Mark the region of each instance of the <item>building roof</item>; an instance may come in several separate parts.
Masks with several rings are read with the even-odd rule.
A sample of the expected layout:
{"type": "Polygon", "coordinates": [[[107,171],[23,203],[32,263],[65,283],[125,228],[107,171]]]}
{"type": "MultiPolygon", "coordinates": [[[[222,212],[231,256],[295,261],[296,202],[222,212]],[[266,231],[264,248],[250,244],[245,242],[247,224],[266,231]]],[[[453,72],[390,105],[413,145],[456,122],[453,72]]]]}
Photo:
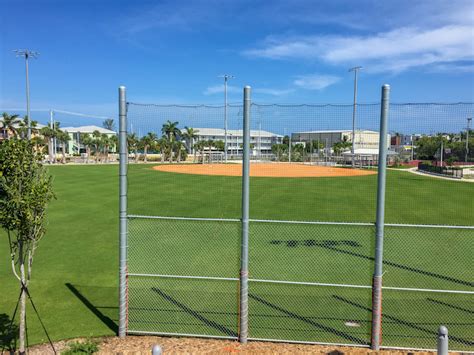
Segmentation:
{"type": "MultiPolygon", "coordinates": [[[[196,136],[225,136],[225,130],[218,128],[194,128],[195,131],[198,131],[196,136]]],[[[263,130],[251,130],[250,133],[251,136],[272,137],[283,137],[283,136],[270,132],[263,130]]],[[[235,130],[227,129],[227,136],[243,136],[242,130],[235,130]]],[[[181,131],[185,133],[185,130],[181,131]]]]}
{"type": "MultiPolygon", "coordinates": [[[[352,130],[350,129],[348,130],[323,130],[307,131],[295,132],[292,134],[315,134],[334,133],[352,133],[352,130]]],[[[378,134],[379,132],[371,130],[356,130],[356,133],[374,133],[378,134]]]]}
{"type": "Polygon", "coordinates": [[[102,134],[117,134],[114,131],[106,129],[105,128],[93,125],[88,125],[90,126],[69,127],[63,127],[59,128],[63,131],[66,131],[70,133],[88,133],[92,134],[94,131],[98,131],[102,134]]]}

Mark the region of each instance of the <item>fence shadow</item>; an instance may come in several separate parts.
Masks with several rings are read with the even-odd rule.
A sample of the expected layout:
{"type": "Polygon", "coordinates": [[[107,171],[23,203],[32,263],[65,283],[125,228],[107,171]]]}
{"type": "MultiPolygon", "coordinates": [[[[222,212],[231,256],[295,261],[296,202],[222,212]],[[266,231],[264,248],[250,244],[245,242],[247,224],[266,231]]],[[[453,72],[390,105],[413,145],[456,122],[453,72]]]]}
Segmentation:
{"type": "MultiPolygon", "coordinates": [[[[355,241],[319,240],[310,239],[308,240],[303,240],[299,241],[293,240],[273,240],[269,243],[275,245],[284,244],[288,247],[294,248],[298,246],[311,247],[320,247],[340,253],[353,256],[371,261],[374,261],[374,257],[368,256],[351,250],[341,249],[339,246],[359,247],[360,245],[355,241]]],[[[397,263],[384,259],[383,264],[404,270],[435,278],[466,286],[474,287],[474,283],[444,275],[443,275],[402,264],[397,263]]]]}
{"type": "Polygon", "coordinates": [[[3,355],[4,349],[11,353],[15,352],[18,336],[18,331],[19,329],[17,324],[13,323],[9,316],[7,314],[1,313],[0,316],[0,349],[3,355]]]}
{"type": "MultiPolygon", "coordinates": [[[[111,330],[115,333],[119,332],[118,331],[118,326],[116,322],[102,312],[101,310],[106,309],[114,309],[118,310],[118,307],[114,306],[98,306],[94,305],[90,298],[88,298],[81,292],[79,290],[76,286],[69,283],[64,284],[84,305],[98,318],[111,330]]],[[[82,286],[79,288],[88,288],[82,286]]]]}
{"type": "MultiPolygon", "coordinates": [[[[437,328],[435,330],[427,328],[421,326],[416,323],[404,320],[393,316],[383,312],[382,317],[400,325],[406,326],[433,336],[433,339],[436,339],[438,335],[437,328]]],[[[365,306],[341,296],[333,295],[333,297],[337,300],[358,308],[372,312],[371,308],[365,306]]],[[[470,346],[474,345],[474,342],[467,339],[461,338],[450,334],[449,337],[450,340],[460,343],[464,345],[470,345],[470,346]]],[[[417,337],[414,334],[413,337],[417,337]]]]}
{"type": "Polygon", "coordinates": [[[328,332],[355,343],[362,344],[366,344],[367,342],[352,335],[339,330],[329,326],[319,323],[312,319],[297,314],[272,303],[266,300],[261,297],[254,294],[249,294],[249,298],[250,298],[264,305],[269,307],[282,313],[286,316],[303,322],[323,331],[328,332]]]}
{"type": "Polygon", "coordinates": [[[166,300],[200,321],[204,324],[221,332],[229,336],[237,337],[238,335],[237,333],[223,325],[209,319],[204,316],[200,313],[192,309],[186,305],[157,287],[150,288],[159,295],[166,300]]]}

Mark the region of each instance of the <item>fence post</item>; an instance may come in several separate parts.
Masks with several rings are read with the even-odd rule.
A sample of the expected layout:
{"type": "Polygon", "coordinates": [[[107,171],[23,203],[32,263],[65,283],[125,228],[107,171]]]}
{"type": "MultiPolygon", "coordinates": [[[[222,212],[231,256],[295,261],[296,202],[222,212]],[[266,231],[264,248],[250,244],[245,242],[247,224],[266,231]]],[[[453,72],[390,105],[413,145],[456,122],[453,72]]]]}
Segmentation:
{"type": "Polygon", "coordinates": [[[126,88],[120,85],[119,90],[119,245],[120,243],[119,252],[119,337],[125,337],[127,325],[127,249],[127,162],[128,158],[127,139],[127,115],[126,88]]]}
{"type": "Polygon", "coordinates": [[[249,223],[249,167],[250,133],[250,117],[251,95],[251,90],[250,86],[244,86],[244,93],[243,128],[243,157],[242,180],[242,229],[241,252],[240,286],[240,300],[239,341],[242,343],[247,343],[248,333],[248,245],[249,223]]]}
{"type": "Polygon", "coordinates": [[[384,226],[385,204],[386,169],[387,151],[387,125],[389,109],[389,100],[390,86],[386,84],[382,86],[380,128],[379,149],[378,174],[377,193],[376,228],[375,262],[374,268],[372,292],[372,328],[371,345],[372,349],[378,351],[382,340],[381,336],[382,330],[382,286],[383,264],[383,248],[384,226]]]}
{"type": "Polygon", "coordinates": [[[448,335],[448,329],[444,326],[440,326],[438,331],[437,352],[438,355],[448,355],[448,340],[449,342],[448,335]]]}

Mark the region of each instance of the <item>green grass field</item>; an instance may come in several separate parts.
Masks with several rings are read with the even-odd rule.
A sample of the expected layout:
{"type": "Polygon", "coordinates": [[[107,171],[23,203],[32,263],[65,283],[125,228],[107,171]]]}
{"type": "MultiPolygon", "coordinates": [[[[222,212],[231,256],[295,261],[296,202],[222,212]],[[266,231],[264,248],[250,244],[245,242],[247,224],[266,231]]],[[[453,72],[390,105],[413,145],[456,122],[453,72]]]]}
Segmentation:
{"type": "MultiPolygon", "coordinates": [[[[51,168],[57,199],[50,205],[48,233],[42,242],[34,264],[31,292],[46,326],[54,339],[114,334],[117,326],[118,228],[118,166],[61,166],[51,168]]],[[[262,223],[252,223],[250,231],[250,278],[369,285],[372,279],[373,227],[262,223]]],[[[250,282],[250,337],[348,343],[367,343],[370,338],[370,290],[366,289],[275,284],[250,282]],[[356,322],[358,327],[346,327],[346,321],[356,322]]],[[[138,218],[130,220],[129,272],[228,277],[238,277],[240,228],[237,222],[147,220],[138,218]]],[[[144,277],[129,277],[130,302],[129,329],[234,336],[237,332],[238,283],[234,281],[169,279],[144,277]]],[[[376,176],[335,178],[251,178],[251,219],[373,222],[375,213],[376,176]]],[[[472,290],[474,235],[473,230],[387,227],[385,242],[385,286],[472,290]]],[[[129,214],[195,217],[240,218],[240,178],[230,177],[185,175],[152,171],[149,165],[129,166],[129,214]]],[[[469,295],[386,290],[384,294],[384,345],[434,348],[438,324],[446,324],[450,330],[452,347],[462,350],[473,349],[473,296],[469,295]]],[[[472,225],[474,185],[414,175],[404,171],[388,171],[386,221],[392,223],[472,225]]],[[[6,238],[0,238],[0,278],[2,286],[0,314],[11,315],[18,295],[17,284],[10,271],[6,238]]],[[[33,312],[29,310],[29,338],[31,343],[46,341],[33,312]]]]}

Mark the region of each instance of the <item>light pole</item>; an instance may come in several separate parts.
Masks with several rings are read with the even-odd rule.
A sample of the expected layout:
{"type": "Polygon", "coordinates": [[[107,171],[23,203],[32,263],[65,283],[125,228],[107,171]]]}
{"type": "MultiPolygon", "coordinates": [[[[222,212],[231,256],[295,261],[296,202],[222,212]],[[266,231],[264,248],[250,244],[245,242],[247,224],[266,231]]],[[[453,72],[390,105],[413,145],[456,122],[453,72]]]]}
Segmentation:
{"type": "Polygon", "coordinates": [[[224,143],[224,159],[226,163],[227,161],[227,154],[228,156],[227,147],[227,105],[228,107],[227,100],[227,83],[229,79],[231,79],[235,78],[233,75],[225,74],[218,77],[223,78],[224,78],[224,128],[225,132],[224,143]]]}
{"type": "Polygon", "coordinates": [[[357,89],[358,71],[363,68],[361,66],[357,66],[352,68],[351,69],[350,67],[349,72],[354,72],[354,94],[353,103],[352,124],[352,146],[351,150],[352,160],[352,166],[354,169],[355,165],[355,123],[356,117],[357,95],[357,89]]]}
{"type": "Polygon", "coordinates": [[[26,114],[27,136],[28,140],[32,139],[31,138],[31,126],[30,121],[31,123],[30,112],[30,108],[29,85],[29,77],[28,60],[30,57],[33,58],[37,58],[39,55],[39,53],[34,51],[30,51],[29,49],[18,49],[13,51],[15,52],[17,57],[23,57],[25,58],[26,80],[26,96],[27,116],[26,114]]]}
{"type": "Polygon", "coordinates": [[[466,138],[466,153],[465,160],[466,164],[468,162],[469,152],[469,138],[470,128],[470,124],[472,120],[472,118],[467,118],[466,138]]]}

